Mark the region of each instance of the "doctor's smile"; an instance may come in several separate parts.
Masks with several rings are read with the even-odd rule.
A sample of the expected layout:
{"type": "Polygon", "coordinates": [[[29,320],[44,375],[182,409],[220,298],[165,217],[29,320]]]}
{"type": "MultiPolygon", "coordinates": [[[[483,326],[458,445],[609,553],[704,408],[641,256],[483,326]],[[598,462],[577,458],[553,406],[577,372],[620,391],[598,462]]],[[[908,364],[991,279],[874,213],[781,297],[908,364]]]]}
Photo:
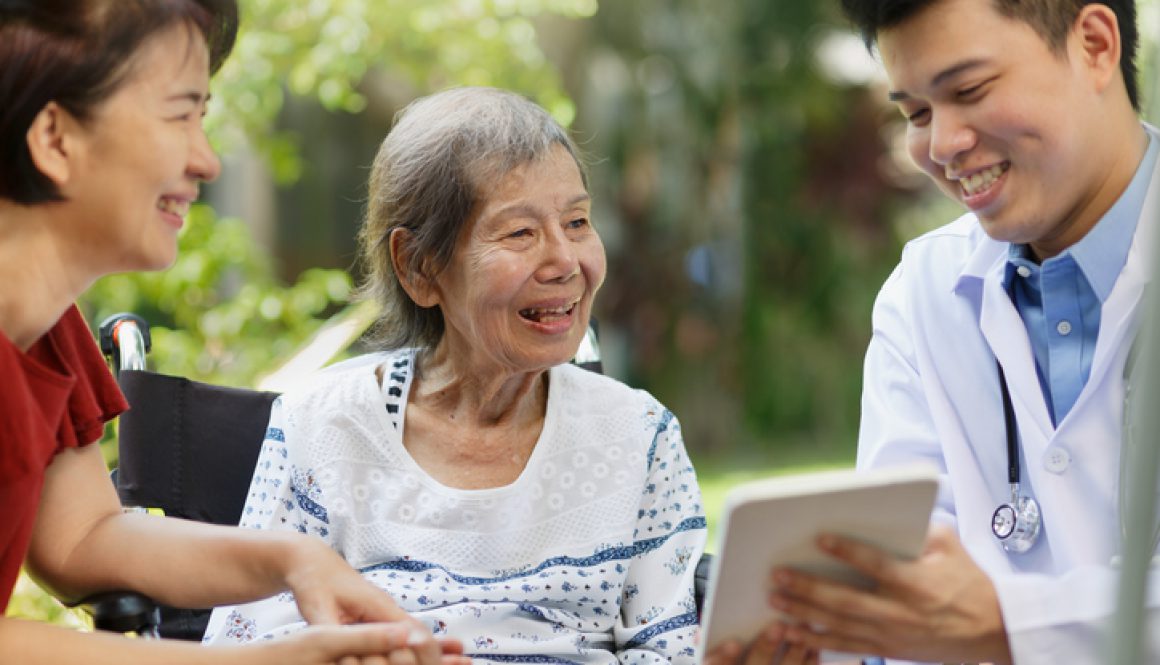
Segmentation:
{"type": "Polygon", "coordinates": [[[948,169],[947,179],[958,182],[960,194],[964,204],[973,211],[979,211],[991,205],[997,198],[1006,181],[1006,177],[1011,162],[1006,161],[970,174],[960,175],[952,175],[948,169]]]}

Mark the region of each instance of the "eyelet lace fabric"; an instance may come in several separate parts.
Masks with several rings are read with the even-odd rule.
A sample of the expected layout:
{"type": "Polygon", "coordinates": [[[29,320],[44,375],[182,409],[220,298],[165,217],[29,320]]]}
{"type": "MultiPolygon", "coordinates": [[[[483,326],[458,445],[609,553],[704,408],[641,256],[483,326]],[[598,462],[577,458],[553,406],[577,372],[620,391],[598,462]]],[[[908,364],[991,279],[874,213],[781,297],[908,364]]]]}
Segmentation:
{"type": "MultiPolygon", "coordinates": [[[[292,529],[320,537],[435,632],[461,638],[472,658],[500,662],[662,662],[693,660],[696,619],[692,574],[704,547],[705,523],[698,487],[674,416],[649,394],[568,364],[552,368],[543,430],[522,474],[508,486],[467,491],[442,485],[422,470],[403,446],[405,414],[415,352],[404,350],[350,360],[323,373],[307,390],[286,394],[276,402],[242,518],[243,528],[292,529]],[[382,366],[381,387],[374,368],[382,366]]],[[[206,642],[246,641],[296,630],[303,624],[289,593],[264,601],[214,610],[206,642]]]]}

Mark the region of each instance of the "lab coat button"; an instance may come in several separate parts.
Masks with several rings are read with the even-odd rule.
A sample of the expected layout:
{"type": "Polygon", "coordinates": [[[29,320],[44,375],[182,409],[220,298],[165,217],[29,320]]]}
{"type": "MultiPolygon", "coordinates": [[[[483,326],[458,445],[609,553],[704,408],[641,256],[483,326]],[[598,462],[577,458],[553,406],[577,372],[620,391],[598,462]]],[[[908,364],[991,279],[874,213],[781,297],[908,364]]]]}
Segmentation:
{"type": "Polygon", "coordinates": [[[1053,448],[1046,453],[1044,461],[1044,466],[1050,473],[1061,474],[1069,467],[1071,460],[1071,456],[1065,449],[1059,448],[1053,448]]]}
{"type": "Polygon", "coordinates": [[[1062,320],[1057,324],[1056,329],[1060,335],[1065,336],[1069,335],[1072,330],[1072,324],[1066,320],[1062,320]]]}
{"type": "Polygon", "coordinates": [[[1016,269],[1016,273],[1021,277],[1026,278],[1030,276],[1031,272],[1030,268],[1026,266],[1018,266],[1016,269]]]}

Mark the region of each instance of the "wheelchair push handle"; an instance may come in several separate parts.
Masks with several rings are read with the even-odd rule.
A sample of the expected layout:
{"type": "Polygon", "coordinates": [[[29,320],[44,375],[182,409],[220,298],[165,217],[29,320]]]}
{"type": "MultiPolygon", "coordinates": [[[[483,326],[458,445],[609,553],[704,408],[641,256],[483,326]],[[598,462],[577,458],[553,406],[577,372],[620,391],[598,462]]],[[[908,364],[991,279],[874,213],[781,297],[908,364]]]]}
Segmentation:
{"type": "Polygon", "coordinates": [[[102,352],[111,359],[113,370],[118,375],[121,370],[144,370],[146,366],[146,355],[151,349],[151,338],[149,324],[142,317],[129,313],[119,313],[109,317],[102,322],[99,328],[99,339],[102,352]]]}
{"type": "MultiPolygon", "coordinates": [[[[149,598],[138,593],[125,591],[111,591],[93,595],[75,604],[92,617],[96,630],[133,634],[147,638],[157,638],[160,615],[158,605],[149,598]]],[[[151,339],[149,325],[142,317],[129,313],[119,313],[105,319],[99,327],[98,338],[102,353],[109,359],[114,373],[119,378],[121,370],[144,370],[146,366],[146,354],[151,348],[151,339]]],[[[128,508],[126,512],[145,512],[145,509],[128,508]]]]}

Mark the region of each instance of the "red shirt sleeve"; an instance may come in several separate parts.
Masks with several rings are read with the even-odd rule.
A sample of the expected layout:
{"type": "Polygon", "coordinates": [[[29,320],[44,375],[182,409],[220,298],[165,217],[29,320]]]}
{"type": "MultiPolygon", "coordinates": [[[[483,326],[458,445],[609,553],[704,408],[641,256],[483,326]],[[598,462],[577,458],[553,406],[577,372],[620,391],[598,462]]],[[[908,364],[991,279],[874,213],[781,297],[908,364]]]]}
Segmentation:
{"type": "Polygon", "coordinates": [[[100,439],[104,424],[126,410],[128,405],[105,361],[88,326],[77,308],[73,306],[65,313],[57,324],[29,350],[29,356],[47,365],[55,365],[62,374],[74,376],[75,381],[67,403],[68,417],[61,421],[57,434],[58,448],[86,445],[100,439]]]}

